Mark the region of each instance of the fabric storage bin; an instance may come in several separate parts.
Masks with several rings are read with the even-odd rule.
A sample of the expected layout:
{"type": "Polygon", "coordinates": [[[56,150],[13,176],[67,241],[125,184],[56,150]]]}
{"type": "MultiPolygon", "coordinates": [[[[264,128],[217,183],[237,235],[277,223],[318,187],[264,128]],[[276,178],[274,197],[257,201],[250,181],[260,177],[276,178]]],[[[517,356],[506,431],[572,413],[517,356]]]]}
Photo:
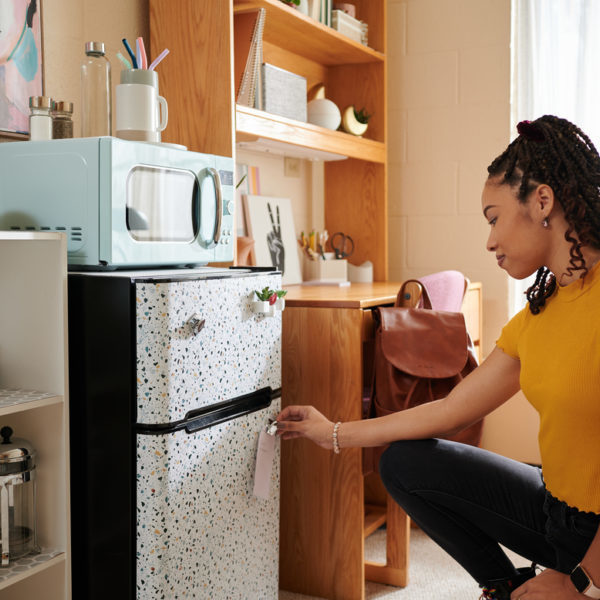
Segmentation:
{"type": "Polygon", "coordinates": [[[262,109],[267,112],[303,122],[307,122],[307,85],[306,78],[264,62],[262,68],[262,109]]]}

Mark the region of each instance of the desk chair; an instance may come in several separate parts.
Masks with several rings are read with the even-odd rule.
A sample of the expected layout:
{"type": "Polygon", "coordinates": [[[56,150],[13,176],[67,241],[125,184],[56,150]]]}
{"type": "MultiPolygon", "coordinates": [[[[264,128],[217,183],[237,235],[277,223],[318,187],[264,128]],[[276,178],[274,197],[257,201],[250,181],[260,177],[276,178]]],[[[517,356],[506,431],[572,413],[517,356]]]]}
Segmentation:
{"type": "MultiPolygon", "coordinates": [[[[365,485],[371,498],[375,499],[376,504],[365,504],[365,513],[364,538],[366,538],[384,524],[386,524],[386,564],[381,564],[365,560],[365,579],[404,588],[408,583],[409,548],[410,536],[410,519],[405,512],[387,493],[377,473],[372,473],[365,479],[365,485]]],[[[398,296],[397,305],[408,308],[422,306],[422,292],[424,286],[434,310],[460,312],[469,281],[461,272],[449,270],[428,275],[406,285],[403,297],[398,296]]]]}

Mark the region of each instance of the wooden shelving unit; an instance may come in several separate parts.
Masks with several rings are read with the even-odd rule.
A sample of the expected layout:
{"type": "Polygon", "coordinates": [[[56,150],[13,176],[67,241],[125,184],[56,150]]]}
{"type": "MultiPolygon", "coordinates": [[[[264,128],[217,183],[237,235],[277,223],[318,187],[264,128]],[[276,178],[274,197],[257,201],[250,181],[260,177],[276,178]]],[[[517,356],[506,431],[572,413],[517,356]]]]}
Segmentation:
{"type": "Polygon", "coordinates": [[[295,155],[293,149],[314,150],[316,159],[326,152],[347,159],[325,162],[325,227],[331,231],[343,231],[353,237],[356,247],[352,262],[359,264],[366,260],[373,261],[375,281],[386,281],[388,265],[387,216],[387,117],[386,0],[354,0],[358,18],[369,24],[369,46],[362,45],[304,15],[278,0],[234,0],[206,3],[189,0],[174,0],[168,3],[158,0],[149,0],[151,52],[155,54],[168,46],[171,56],[161,64],[160,89],[169,102],[169,124],[163,135],[163,141],[183,144],[192,150],[234,157],[236,142],[246,144],[261,140],[275,142],[281,154],[295,155]],[[263,38],[263,61],[305,77],[308,89],[319,82],[325,84],[326,96],[342,109],[347,106],[364,107],[373,115],[363,138],[284,118],[235,104],[235,47],[240,33],[236,27],[236,15],[261,8],[267,10],[263,38]]]}
{"type": "Polygon", "coordinates": [[[0,426],[11,426],[16,437],[28,439],[36,450],[37,536],[41,553],[27,555],[0,571],[0,600],[29,600],[36,597],[51,600],[70,600],[68,412],[66,301],[66,241],[63,234],[34,232],[0,232],[0,278],[2,282],[2,309],[0,313],[0,426]]]}

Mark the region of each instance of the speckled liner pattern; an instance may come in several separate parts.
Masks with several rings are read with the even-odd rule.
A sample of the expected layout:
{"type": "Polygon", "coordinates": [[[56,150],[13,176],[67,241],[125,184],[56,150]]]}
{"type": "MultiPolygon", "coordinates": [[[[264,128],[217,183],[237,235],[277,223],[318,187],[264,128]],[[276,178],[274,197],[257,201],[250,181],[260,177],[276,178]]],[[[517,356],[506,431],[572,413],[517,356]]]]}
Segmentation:
{"type": "MultiPolygon", "coordinates": [[[[277,442],[269,501],[252,496],[258,435],[281,408],[279,399],[270,407],[188,435],[185,431],[164,435],[137,435],[137,600],[180,599],[277,599],[278,593],[279,515],[279,446],[277,442]]],[[[138,423],[163,423],[183,419],[188,411],[245,394],[267,385],[277,389],[281,384],[281,314],[268,318],[253,313],[250,303],[255,289],[280,286],[280,276],[264,275],[232,279],[137,284],[137,339],[138,423]],[[195,313],[206,322],[198,333],[186,322],[195,313]]]]}

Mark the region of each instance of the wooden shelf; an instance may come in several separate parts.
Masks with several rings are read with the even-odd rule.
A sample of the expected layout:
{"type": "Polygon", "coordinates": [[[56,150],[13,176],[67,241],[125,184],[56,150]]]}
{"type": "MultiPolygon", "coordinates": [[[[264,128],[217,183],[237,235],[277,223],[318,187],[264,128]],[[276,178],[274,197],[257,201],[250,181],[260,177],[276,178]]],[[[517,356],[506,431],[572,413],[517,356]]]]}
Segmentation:
{"type": "Polygon", "coordinates": [[[234,0],[234,12],[245,12],[252,9],[263,8],[267,11],[263,38],[265,42],[270,43],[293,53],[327,66],[379,62],[384,62],[384,55],[380,52],[357,42],[329,27],[322,24],[277,0],[234,0]]]}
{"type": "Polygon", "coordinates": [[[173,54],[187,59],[161,62],[160,86],[171,107],[168,126],[162,141],[183,144],[193,151],[235,157],[236,149],[325,161],[323,183],[324,227],[331,231],[345,231],[356,242],[353,264],[372,261],[375,282],[388,279],[387,134],[387,0],[354,0],[357,18],[368,25],[368,47],[316,21],[278,0],[236,0],[202,3],[195,0],[176,0],[168,4],[161,0],[149,0],[151,50],[160,51],[167,46],[173,54]],[[308,91],[318,84],[325,85],[325,95],[342,111],[351,106],[364,108],[373,115],[364,139],[236,104],[236,93],[246,64],[255,21],[244,14],[264,9],[266,14],[262,36],[262,61],[305,78],[308,91]]]}
{"type": "Polygon", "coordinates": [[[313,149],[320,151],[377,163],[385,163],[386,157],[386,149],[383,143],[324,128],[260,111],[246,106],[236,105],[236,138],[238,142],[246,143],[255,141],[261,138],[265,138],[294,146],[313,149]]]}

